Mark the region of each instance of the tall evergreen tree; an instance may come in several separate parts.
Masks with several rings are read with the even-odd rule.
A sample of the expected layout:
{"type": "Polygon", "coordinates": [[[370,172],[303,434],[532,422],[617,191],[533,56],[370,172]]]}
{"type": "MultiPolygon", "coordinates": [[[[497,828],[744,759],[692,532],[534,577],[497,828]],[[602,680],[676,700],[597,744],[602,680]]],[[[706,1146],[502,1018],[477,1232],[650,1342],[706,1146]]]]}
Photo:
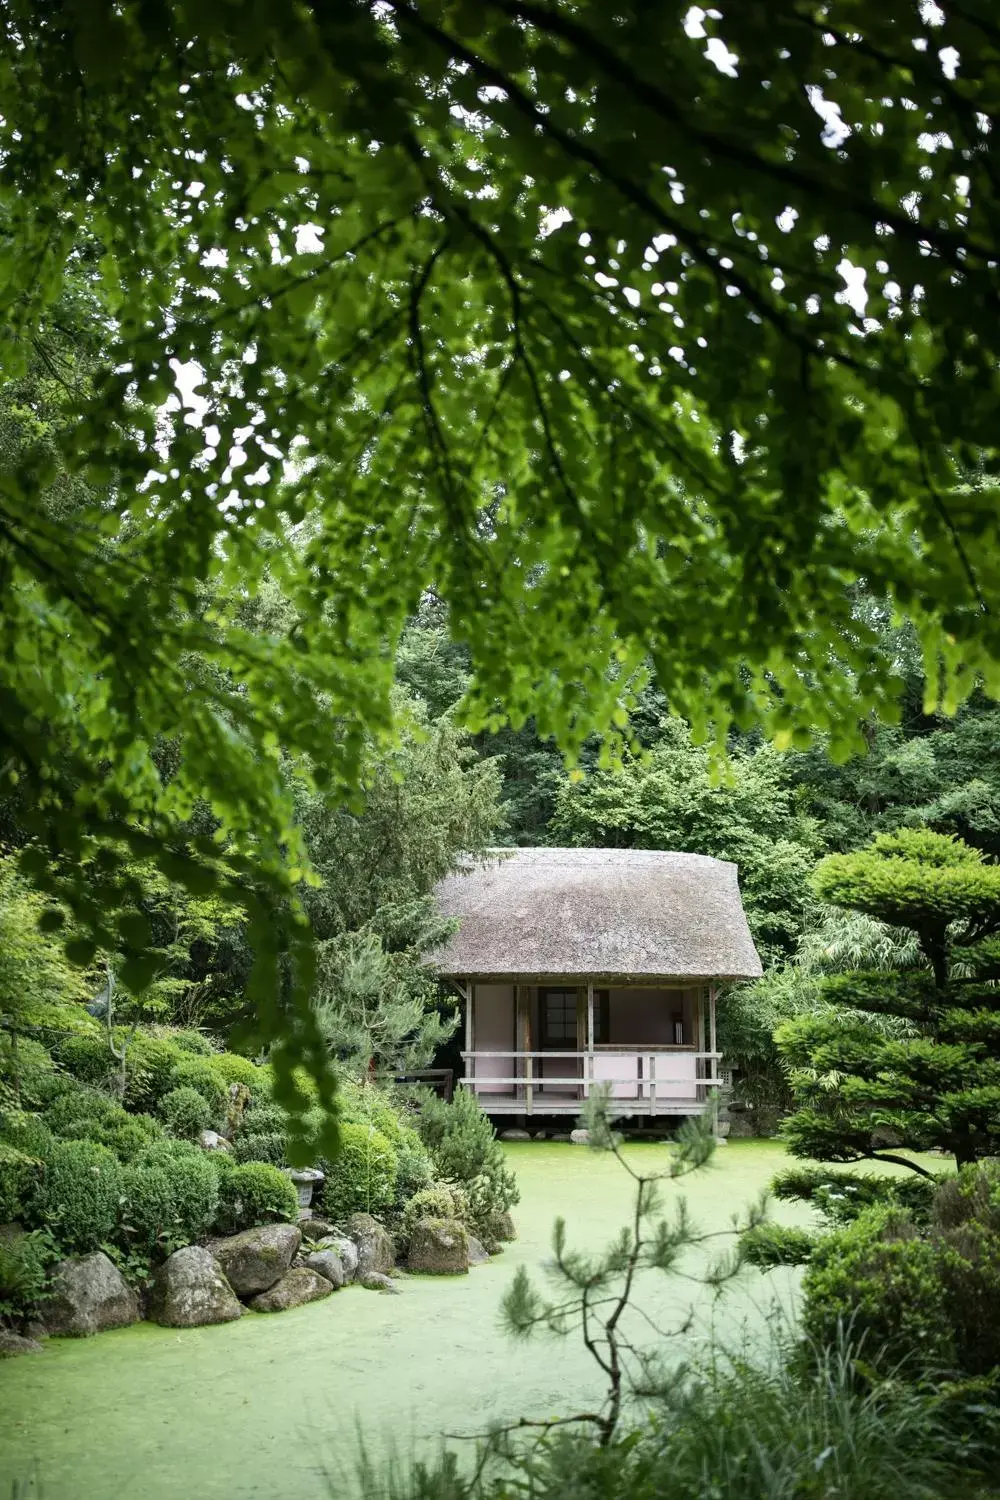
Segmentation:
{"type": "Polygon", "coordinates": [[[1000,867],[957,838],[914,828],[878,836],[865,851],[827,857],[818,867],[814,883],[822,899],[915,934],[920,960],[894,971],[858,971],[827,978],[822,991],[836,1008],[825,1014],[799,1016],[778,1029],[777,1042],[790,1072],[798,1109],[785,1124],[785,1135],[795,1155],[828,1161],[901,1160],[899,1150],[945,1149],[962,1165],[1000,1151],[1000,867]]]}

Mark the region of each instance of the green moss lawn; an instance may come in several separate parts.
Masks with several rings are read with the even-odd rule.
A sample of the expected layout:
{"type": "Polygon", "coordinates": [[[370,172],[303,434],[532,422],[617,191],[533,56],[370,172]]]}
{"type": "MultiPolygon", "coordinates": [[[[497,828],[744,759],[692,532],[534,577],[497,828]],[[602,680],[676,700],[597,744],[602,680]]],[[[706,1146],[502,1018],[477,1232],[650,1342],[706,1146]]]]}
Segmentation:
{"type": "MultiPolygon", "coordinates": [[[[564,1215],[574,1243],[599,1245],[627,1219],[631,1197],[629,1180],[613,1160],[570,1145],[533,1143],[507,1147],[521,1184],[522,1201],[515,1214],[521,1238],[494,1261],[461,1279],[407,1278],[397,1298],[350,1288],[322,1302],[278,1315],[248,1315],[236,1324],[180,1332],[144,1324],[84,1341],[50,1340],[43,1355],[0,1362],[0,1498],[7,1500],[14,1479],[37,1478],[41,1500],[264,1500],[307,1500],[344,1492],[339,1475],[354,1452],[358,1424],[374,1446],[408,1447],[440,1432],[474,1432],[490,1421],[568,1411],[600,1392],[584,1352],[574,1339],[513,1344],[499,1328],[499,1302],[517,1264],[540,1268],[548,1255],[552,1219],[564,1215]]],[[[718,1152],[713,1166],[684,1184],[695,1221],[705,1228],[724,1230],[734,1213],[763,1189],[785,1158],[774,1143],[734,1142],[718,1152]]],[[[700,1322],[714,1318],[729,1339],[758,1332],[776,1300],[787,1309],[795,1298],[792,1272],[766,1278],[751,1270],[713,1311],[706,1301],[700,1322]]],[[[688,1306],[692,1287],[651,1276],[642,1287],[641,1305],[661,1322],[688,1306]]],[[[632,1157],[646,1169],[664,1158],[663,1146],[632,1147],[632,1157]]],[[[785,1222],[807,1222],[806,1210],[778,1204],[775,1215],[785,1222]]]]}

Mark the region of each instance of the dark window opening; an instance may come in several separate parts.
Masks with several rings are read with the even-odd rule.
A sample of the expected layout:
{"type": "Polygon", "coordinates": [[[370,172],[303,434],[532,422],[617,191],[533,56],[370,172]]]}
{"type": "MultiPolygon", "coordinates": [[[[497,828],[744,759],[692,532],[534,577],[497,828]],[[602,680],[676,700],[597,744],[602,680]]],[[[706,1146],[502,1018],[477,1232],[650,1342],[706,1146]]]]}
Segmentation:
{"type": "Polygon", "coordinates": [[[577,1043],[577,991],[573,989],[543,989],[540,993],[540,1047],[545,1048],[558,1048],[562,1050],[575,1050],[577,1043]]]}

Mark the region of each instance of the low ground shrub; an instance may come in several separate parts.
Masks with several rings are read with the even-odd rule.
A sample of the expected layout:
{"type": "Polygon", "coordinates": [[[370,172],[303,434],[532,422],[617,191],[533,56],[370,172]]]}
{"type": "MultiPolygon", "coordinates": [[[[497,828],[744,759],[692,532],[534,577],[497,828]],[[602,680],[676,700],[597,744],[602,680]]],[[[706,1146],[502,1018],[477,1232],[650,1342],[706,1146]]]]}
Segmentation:
{"type": "Polygon", "coordinates": [[[516,1437],[495,1438],[489,1462],[484,1449],[477,1463],[448,1449],[422,1460],[360,1458],[356,1492],[386,1500],[647,1500],[883,1500],[968,1500],[996,1493],[982,1481],[986,1460],[969,1450],[937,1398],[897,1383],[868,1392],[857,1387],[852,1351],[823,1353],[807,1376],[779,1356],[771,1364],[716,1358],[705,1367],[665,1380],[663,1390],[642,1403],[650,1416],[602,1447],[582,1423],[578,1429],[557,1427],[519,1443],[516,1437]]]}
{"type": "Polygon", "coordinates": [[[24,1149],[0,1138],[0,1223],[29,1219],[32,1215],[32,1205],[41,1189],[44,1173],[43,1161],[24,1149]]]}
{"type": "Polygon", "coordinates": [[[37,1315],[44,1299],[49,1267],[58,1257],[54,1241],[46,1231],[38,1230],[27,1233],[0,1233],[0,1319],[22,1320],[37,1315]]]}
{"type": "Polygon", "coordinates": [[[854,1338],[864,1338],[868,1362],[883,1369],[899,1366],[915,1374],[948,1375],[961,1379],[989,1376],[1000,1370],[1000,1166],[982,1162],[936,1187],[927,1225],[918,1224],[905,1210],[890,1206],[869,1209],[845,1229],[820,1238],[804,1278],[803,1328],[818,1343],[829,1342],[843,1325],[850,1328],[854,1338]]]}
{"type": "Polygon", "coordinates": [[[390,1213],[396,1203],[397,1159],[395,1151],[388,1139],[372,1126],[348,1123],[341,1126],[341,1150],[335,1161],[324,1164],[326,1179],[323,1185],[323,1208],[328,1216],[340,1220],[355,1212],[365,1212],[380,1218],[390,1213]]]}
{"type": "MultiPolygon", "coordinates": [[[[289,1177],[279,1169],[267,1163],[251,1162],[218,1167],[217,1172],[219,1199],[216,1226],[220,1233],[231,1234],[258,1224],[275,1221],[298,1222],[298,1202],[296,1190],[289,1177]]],[[[213,1157],[225,1153],[211,1153],[213,1157]]]]}
{"type": "Polygon", "coordinates": [[[820,1241],[816,1233],[808,1230],[765,1222],[751,1228],[740,1237],[741,1251],[747,1263],[766,1270],[782,1265],[798,1265],[807,1263],[820,1241]]]}
{"type": "Polygon", "coordinates": [[[160,1037],[140,1028],[132,1037],[128,1047],[125,1066],[126,1080],[124,1102],[130,1109],[153,1114],[160,1099],[175,1086],[174,1071],[190,1054],[165,1037],[160,1037]]]}
{"type": "Polygon", "coordinates": [[[174,1136],[188,1140],[197,1140],[202,1131],[209,1128],[213,1119],[211,1110],[203,1095],[191,1086],[183,1085],[168,1092],[159,1102],[159,1113],[166,1129],[174,1136]]]}
{"type": "Polygon", "coordinates": [[[137,1161],[142,1167],[164,1171],[171,1183],[175,1199],[177,1217],[191,1239],[198,1238],[210,1229],[217,1211],[220,1170],[216,1158],[226,1153],[206,1152],[184,1140],[165,1138],[148,1147],[137,1161]]]}
{"type": "Polygon", "coordinates": [[[148,1146],[162,1137],[163,1131],[158,1122],[149,1115],[126,1115],[124,1119],[106,1123],[100,1127],[100,1133],[91,1137],[111,1149],[122,1163],[129,1163],[136,1159],[148,1146]]]}
{"type": "Polygon", "coordinates": [[[339,1104],[341,1117],[346,1123],[372,1126],[395,1146],[399,1144],[402,1132],[406,1127],[402,1105],[386,1090],[377,1084],[352,1078],[341,1079],[339,1094],[339,1104]]]}
{"type": "Polygon", "coordinates": [[[233,1156],[236,1163],[244,1163],[253,1161],[269,1163],[279,1168],[287,1165],[286,1154],[286,1136],[281,1132],[251,1133],[243,1131],[234,1142],[233,1156]]]}
{"type": "Polygon", "coordinates": [[[88,1140],[56,1140],[47,1156],[41,1199],[41,1210],[44,1226],[50,1229],[64,1250],[76,1253],[87,1253],[99,1247],[101,1241],[113,1239],[116,1230],[122,1187],[122,1168],[114,1154],[105,1147],[88,1140]]]}

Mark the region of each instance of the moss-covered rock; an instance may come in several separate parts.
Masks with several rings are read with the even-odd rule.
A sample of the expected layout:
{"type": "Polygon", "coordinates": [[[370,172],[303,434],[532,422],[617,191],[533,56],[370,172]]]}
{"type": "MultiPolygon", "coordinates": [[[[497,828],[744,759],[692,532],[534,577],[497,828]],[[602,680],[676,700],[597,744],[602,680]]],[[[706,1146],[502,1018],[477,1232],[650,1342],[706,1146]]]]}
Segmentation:
{"type": "Polygon", "coordinates": [[[430,1274],[466,1274],[469,1269],[469,1250],[467,1232],[455,1220],[426,1218],[416,1224],[411,1235],[408,1262],[409,1270],[430,1274]]]}
{"type": "Polygon", "coordinates": [[[219,1263],[234,1292],[242,1298],[269,1290],[288,1270],[301,1242],[301,1233],[295,1225],[283,1223],[257,1226],[230,1237],[210,1241],[206,1247],[219,1263]]]}
{"type": "Polygon", "coordinates": [[[317,1271],[308,1267],[295,1267],[290,1270],[270,1289],[254,1297],[249,1304],[254,1311],[271,1312],[283,1311],[330,1295],[334,1290],[332,1283],[317,1271]]]}

